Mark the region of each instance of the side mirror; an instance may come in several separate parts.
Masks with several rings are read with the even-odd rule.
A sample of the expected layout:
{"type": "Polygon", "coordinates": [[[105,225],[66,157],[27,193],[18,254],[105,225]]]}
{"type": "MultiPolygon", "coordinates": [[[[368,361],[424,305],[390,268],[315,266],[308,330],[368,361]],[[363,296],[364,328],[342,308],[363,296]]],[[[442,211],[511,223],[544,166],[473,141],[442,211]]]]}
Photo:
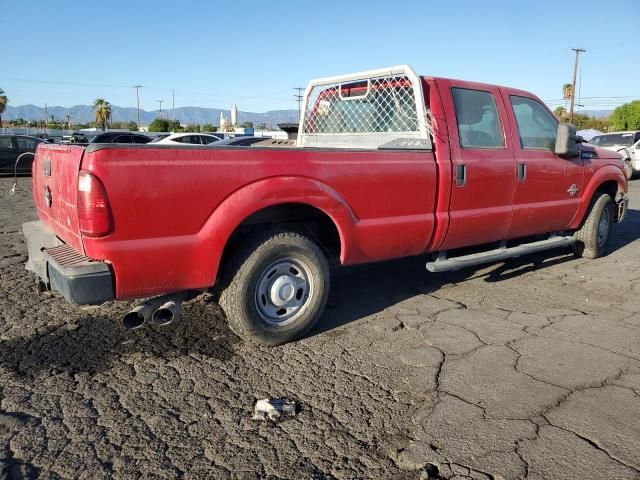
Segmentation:
{"type": "Polygon", "coordinates": [[[580,151],[578,147],[578,143],[582,143],[584,141],[582,137],[576,134],[576,127],[570,124],[564,123],[560,123],[557,129],[557,133],[555,149],[555,154],[563,158],[575,158],[580,155],[580,151]]]}

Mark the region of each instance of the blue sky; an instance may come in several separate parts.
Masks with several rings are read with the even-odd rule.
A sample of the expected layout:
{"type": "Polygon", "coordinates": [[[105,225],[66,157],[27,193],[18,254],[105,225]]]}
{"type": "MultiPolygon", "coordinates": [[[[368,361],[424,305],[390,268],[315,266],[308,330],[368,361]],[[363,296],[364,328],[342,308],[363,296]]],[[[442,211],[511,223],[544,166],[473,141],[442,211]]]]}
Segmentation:
{"type": "Polygon", "coordinates": [[[105,2],[0,0],[2,52],[0,83],[14,106],[24,104],[71,106],[90,103],[99,96],[119,106],[136,106],[134,84],[141,84],[141,108],[155,111],[161,98],[166,109],[171,103],[171,90],[175,90],[176,106],[228,107],[236,102],[240,110],[261,112],[272,109],[297,108],[293,87],[304,86],[310,78],[403,63],[410,63],[420,74],[452,77],[507,85],[532,91],[545,100],[560,99],[562,85],[571,81],[574,46],[588,49],[581,59],[581,95],[586,108],[611,108],[612,104],[640,97],[640,31],[637,27],[638,0],[582,1],[574,6],[562,1],[382,1],[352,2],[328,0],[311,2],[259,1],[187,1],[179,2],[116,0],[105,2]]]}

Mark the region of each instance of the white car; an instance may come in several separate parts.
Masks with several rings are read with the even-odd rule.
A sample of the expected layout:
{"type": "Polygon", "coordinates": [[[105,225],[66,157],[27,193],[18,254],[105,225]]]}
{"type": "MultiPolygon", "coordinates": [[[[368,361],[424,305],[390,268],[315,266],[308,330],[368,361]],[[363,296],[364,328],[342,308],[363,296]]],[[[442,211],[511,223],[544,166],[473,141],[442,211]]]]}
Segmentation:
{"type": "Polygon", "coordinates": [[[615,151],[621,154],[625,162],[625,168],[627,179],[631,179],[635,173],[640,172],[640,131],[626,131],[624,132],[617,132],[598,135],[592,138],[588,143],[604,148],[615,151]]]}
{"type": "Polygon", "coordinates": [[[164,144],[175,145],[208,145],[222,139],[219,137],[214,135],[201,133],[175,133],[156,139],[155,139],[150,143],[166,145],[164,144]]]}

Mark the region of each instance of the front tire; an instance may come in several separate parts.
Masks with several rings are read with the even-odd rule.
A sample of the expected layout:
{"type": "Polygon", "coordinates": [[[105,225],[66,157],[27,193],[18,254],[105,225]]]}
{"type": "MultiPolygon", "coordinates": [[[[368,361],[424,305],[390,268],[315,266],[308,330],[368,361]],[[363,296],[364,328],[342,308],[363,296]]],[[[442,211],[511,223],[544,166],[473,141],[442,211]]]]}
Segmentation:
{"type": "Polygon", "coordinates": [[[574,246],[574,250],[577,256],[593,259],[600,257],[605,253],[607,244],[610,238],[613,224],[615,220],[615,214],[613,201],[608,194],[600,194],[594,200],[587,216],[582,226],[574,235],[576,239],[574,246]]]}
{"type": "Polygon", "coordinates": [[[302,336],[317,322],[325,307],[330,285],[328,263],[320,248],[306,236],[292,232],[264,232],[240,247],[229,262],[224,275],[220,303],[232,331],[240,337],[260,344],[273,346],[283,344],[302,336]]]}

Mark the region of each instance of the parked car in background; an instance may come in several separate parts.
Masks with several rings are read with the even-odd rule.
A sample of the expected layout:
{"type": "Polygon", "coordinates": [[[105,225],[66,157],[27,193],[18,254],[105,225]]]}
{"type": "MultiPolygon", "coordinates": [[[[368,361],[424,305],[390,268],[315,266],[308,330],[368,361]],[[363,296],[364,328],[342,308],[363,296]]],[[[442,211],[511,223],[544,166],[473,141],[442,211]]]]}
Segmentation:
{"type": "Polygon", "coordinates": [[[153,143],[159,144],[180,145],[207,145],[221,140],[221,138],[215,135],[198,133],[173,133],[158,140],[154,139],[153,143]]]}
{"type": "Polygon", "coordinates": [[[63,135],[60,143],[67,144],[71,143],[75,144],[80,143],[89,143],[89,139],[87,137],[84,133],[73,132],[71,135],[63,135]]]}
{"type": "Polygon", "coordinates": [[[152,138],[140,134],[128,132],[105,132],[94,137],[89,143],[95,144],[96,143],[112,143],[135,144],[145,144],[150,142],[152,138]]]}
{"type": "Polygon", "coordinates": [[[165,138],[171,135],[171,133],[165,133],[161,134],[158,134],[152,138],[151,142],[148,143],[156,143],[165,138]]]}
{"type": "Polygon", "coordinates": [[[0,134],[0,173],[14,173],[14,168],[17,173],[31,173],[31,167],[34,155],[24,155],[19,161],[16,170],[15,167],[16,161],[21,154],[28,152],[34,152],[39,144],[45,142],[45,140],[25,135],[0,134]]]}
{"type": "Polygon", "coordinates": [[[53,139],[49,137],[47,133],[37,133],[39,134],[35,134],[31,137],[36,138],[42,141],[53,143],[53,139]]]}
{"type": "Polygon", "coordinates": [[[262,141],[270,139],[269,137],[244,136],[240,137],[227,138],[214,143],[211,145],[217,147],[222,146],[249,146],[262,141]]]}
{"type": "Polygon", "coordinates": [[[610,150],[620,153],[623,157],[625,164],[625,172],[627,179],[631,179],[635,173],[640,172],[640,131],[625,131],[623,132],[617,132],[598,135],[592,138],[589,143],[610,150]]]}

